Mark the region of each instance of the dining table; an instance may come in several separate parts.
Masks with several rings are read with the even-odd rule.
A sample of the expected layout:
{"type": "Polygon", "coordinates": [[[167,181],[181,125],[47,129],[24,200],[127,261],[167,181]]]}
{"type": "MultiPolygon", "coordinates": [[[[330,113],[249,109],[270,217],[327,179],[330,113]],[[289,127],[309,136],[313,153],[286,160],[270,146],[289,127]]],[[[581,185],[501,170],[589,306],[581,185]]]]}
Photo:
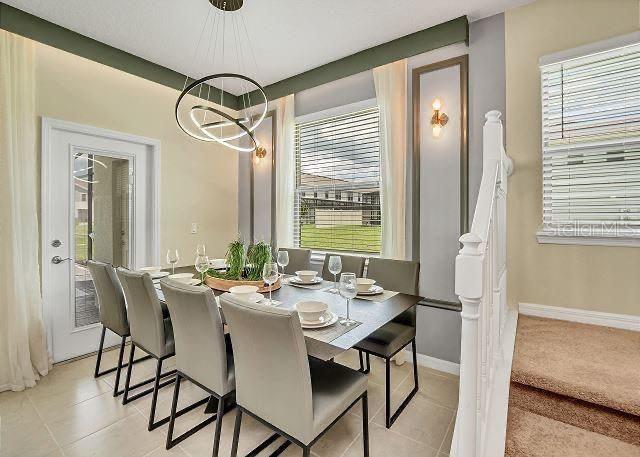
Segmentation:
{"type": "MultiPolygon", "coordinates": [[[[338,355],[352,348],[365,338],[420,302],[423,297],[390,291],[386,296],[379,297],[373,296],[357,296],[351,300],[349,317],[357,323],[349,327],[342,325],[339,319],[329,327],[303,329],[308,354],[313,357],[325,361],[331,360],[338,355]]],[[[295,309],[296,303],[309,300],[325,302],[329,309],[340,317],[347,316],[346,299],[336,293],[328,292],[334,285],[333,281],[323,281],[312,286],[296,285],[289,282],[290,276],[285,276],[282,281],[282,286],[272,292],[272,298],[276,306],[282,309],[295,309]]],[[[159,300],[163,303],[164,297],[159,282],[156,280],[156,288],[159,300]]],[[[218,296],[226,292],[213,289],[215,295],[218,296]]],[[[262,303],[268,303],[269,293],[264,293],[265,298],[262,303]]]]}
{"type": "MultiPolygon", "coordinates": [[[[308,355],[326,362],[352,348],[362,340],[404,312],[418,305],[423,297],[391,291],[386,291],[378,296],[357,296],[350,301],[349,317],[356,323],[350,326],[344,326],[339,319],[328,327],[318,328],[303,328],[308,355]]],[[[268,302],[269,292],[263,294],[265,298],[260,302],[283,309],[295,309],[296,303],[311,300],[324,302],[332,312],[343,318],[347,315],[346,299],[336,293],[331,293],[335,282],[323,280],[314,285],[300,285],[291,282],[291,276],[283,275],[281,279],[281,287],[271,293],[272,303],[268,302]]],[[[255,457],[277,440],[279,434],[273,434],[250,451],[246,456],[255,457]]],[[[212,395],[205,409],[205,414],[214,414],[217,409],[217,400],[212,395]]],[[[278,456],[290,445],[291,441],[285,440],[270,456],[278,456]]],[[[164,296],[161,289],[160,280],[155,280],[155,286],[159,300],[164,303],[164,296]]],[[[234,401],[230,401],[225,407],[225,412],[234,408],[234,401]]],[[[215,297],[228,292],[213,289],[215,297]]],[[[191,272],[184,267],[181,272],[191,272]]],[[[220,309],[222,318],[224,323],[224,313],[220,309]]]]}

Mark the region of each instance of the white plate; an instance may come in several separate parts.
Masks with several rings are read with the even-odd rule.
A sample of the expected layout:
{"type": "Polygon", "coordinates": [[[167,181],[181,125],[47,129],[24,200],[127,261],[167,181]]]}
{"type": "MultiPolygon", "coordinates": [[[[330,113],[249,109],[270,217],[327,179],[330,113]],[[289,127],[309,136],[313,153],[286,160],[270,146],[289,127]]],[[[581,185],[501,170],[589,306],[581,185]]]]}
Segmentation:
{"type": "Polygon", "coordinates": [[[190,280],[189,285],[199,285],[201,283],[200,279],[194,278],[190,280]]]}
{"type": "Polygon", "coordinates": [[[312,329],[315,328],[321,328],[329,326],[335,323],[338,319],[338,315],[330,311],[327,311],[324,316],[329,315],[331,316],[328,319],[322,322],[313,322],[301,320],[301,324],[302,328],[312,329]]]}
{"type": "Polygon", "coordinates": [[[255,293],[249,297],[248,301],[253,303],[257,303],[263,300],[264,299],[264,295],[260,293],[255,293]]]}
{"type": "Polygon", "coordinates": [[[170,273],[166,271],[162,271],[158,272],[152,273],[150,275],[152,279],[159,279],[168,276],[170,273]]]}
{"type": "Polygon", "coordinates": [[[309,282],[303,282],[299,277],[295,276],[292,276],[289,281],[295,284],[302,285],[312,285],[321,283],[323,281],[322,278],[318,277],[314,278],[314,280],[309,282]]]}
{"type": "Polygon", "coordinates": [[[383,294],[384,290],[381,286],[375,285],[373,285],[368,291],[364,292],[358,292],[357,296],[358,295],[369,296],[383,294]]]}

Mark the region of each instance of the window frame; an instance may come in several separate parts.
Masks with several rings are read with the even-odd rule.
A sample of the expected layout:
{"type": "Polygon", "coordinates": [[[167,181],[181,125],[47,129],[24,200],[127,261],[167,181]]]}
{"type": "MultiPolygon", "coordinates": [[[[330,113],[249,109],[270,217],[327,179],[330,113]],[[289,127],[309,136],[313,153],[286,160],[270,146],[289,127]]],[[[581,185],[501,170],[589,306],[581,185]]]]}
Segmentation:
{"type": "MultiPolygon", "coordinates": [[[[294,120],[295,124],[310,122],[348,114],[376,107],[378,106],[376,97],[364,100],[337,106],[323,110],[296,116],[294,120]]],[[[311,259],[312,263],[322,263],[327,255],[336,254],[358,256],[366,258],[376,258],[380,257],[381,253],[369,253],[360,251],[336,250],[330,250],[315,248],[311,248],[311,259]]],[[[333,198],[337,200],[345,191],[334,191],[333,198]]],[[[297,192],[297,182],[295,185],[294,192],[297,192]]],[[[291,223],[295,223],[295,220],[291,223]]]]}
{"type": "MultiPolygon", "coordinates": [[[[547,225],[543,222],[536,233],[538,243],[545,244],[579,245],[592,246],[617,246],[640,247],[640,229],[631,229],[617,228],[614,234],[602,229],[614,225],[613,223],[593,224],[574,223],[558,224],[554,226],[547,225]]],[[[555,64],[573,59],[582,58],[604,52],[610,52],[623,47],[640,43],[640,32],[634,32],[629,34],[578,47],[541,57],[539,61],[540,78],[544,66],[555,64]]],[[[540,168],[542,189],[541,190],[541,211],[544,211],[544,130],[543,93],[544,89],[541,78],[540,84],[541,140],[541,163],[540,168]]]]}

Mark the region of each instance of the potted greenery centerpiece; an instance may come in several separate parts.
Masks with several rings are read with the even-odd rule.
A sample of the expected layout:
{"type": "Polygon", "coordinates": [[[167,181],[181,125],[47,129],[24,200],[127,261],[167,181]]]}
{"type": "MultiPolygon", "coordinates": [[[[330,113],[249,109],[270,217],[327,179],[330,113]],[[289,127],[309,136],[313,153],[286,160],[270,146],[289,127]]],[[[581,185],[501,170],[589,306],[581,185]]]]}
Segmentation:
{"type": "MultiPolygon", "coordinates": [[[[268,243],[260,242],[246,246],[244,241],[240,237],[229,244],[228,250],[226,255],[227,271],[220,271],[212,269],[208,270],[205,277],[205,284],[214,289],[228,291],[231,287],[239,285],[256,285],[261,293],[269,290],[269,288],[262,279],[262,273],[264,265],[268,262],[272,261],[271,248],[268,243]]],[[[279,279],[272,287],[272,291],[281,288],[281,283],[279,279]]]]}

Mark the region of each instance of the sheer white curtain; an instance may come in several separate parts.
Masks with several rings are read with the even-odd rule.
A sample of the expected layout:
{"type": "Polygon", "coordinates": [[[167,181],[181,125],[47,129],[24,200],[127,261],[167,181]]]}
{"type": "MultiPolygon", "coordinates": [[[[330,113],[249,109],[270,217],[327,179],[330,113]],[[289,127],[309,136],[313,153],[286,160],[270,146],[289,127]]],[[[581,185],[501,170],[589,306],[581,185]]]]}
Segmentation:
{"type": "Polygon", "coordinates": [[[2,256],[0,263],[0,390],[21,390],[35,385],[40,375],[45,375],[49,368],[45,334],[42,316],[39,262],[39,229],[37,202],[37,169],[39,161],[36,154],[35,131],[36,126],[35,101],[35,83],[34,42],[0,29],[0,252],[2,256]]]}
{"type": "Polygon", "coordinates": [[[278,247],[292,247],[294,240],[294,203],[295,181],[295,160],[294,137],[295,133],[294,94],[275,100],[277,121],[276,154],[276,234],[278,247]]]}
{"type": "Polygon", "coordinates": [[[381,255],[388,258],[405,259],[405,207],[406,201],[405,178],[407,138],[407,61],[404,59],[373,69],[376,97],[380,112],[381,194],[381,215],[382,237],[381,255]]]}

